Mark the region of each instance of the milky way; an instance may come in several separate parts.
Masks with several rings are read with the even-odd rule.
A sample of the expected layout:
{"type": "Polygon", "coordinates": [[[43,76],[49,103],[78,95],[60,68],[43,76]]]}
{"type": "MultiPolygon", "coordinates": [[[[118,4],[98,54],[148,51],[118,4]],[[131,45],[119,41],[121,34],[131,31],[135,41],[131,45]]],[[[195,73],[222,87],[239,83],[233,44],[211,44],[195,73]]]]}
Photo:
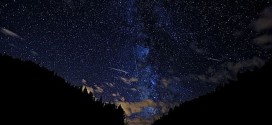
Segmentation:
{"type": "Polygon", "coordinates": [[[26,60],[31,60],[55,72],[71,83],[78,86],[86,86],[97,98],[101,98],[106,102],[113,102],[123,106],[130,124],[149,124],[154,119],[167,112],[169,108],[213,90],[218,84],[224,84],[227,79],[234,79],[237,73],[256,66],[260,68],[271,55],[271,31],[264,28],[271,25],[271,9],[265,9],[271,5],[270,0],[253,0],[249,1],[225,0],[210,1],[190,0],[92,0],[15,0],[1,0],[0,5],[0,53],[9,55],[26,60]]]}

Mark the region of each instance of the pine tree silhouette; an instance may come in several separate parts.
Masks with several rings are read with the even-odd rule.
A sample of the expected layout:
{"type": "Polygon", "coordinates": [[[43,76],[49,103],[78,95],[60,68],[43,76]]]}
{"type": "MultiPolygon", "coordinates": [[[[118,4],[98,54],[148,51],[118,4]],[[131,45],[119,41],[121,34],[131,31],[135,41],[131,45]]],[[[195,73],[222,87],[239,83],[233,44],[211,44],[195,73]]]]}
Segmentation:
{"type": "Polygon", "coordinates": [[[168,115],[164,115],[158,120],[153,123],[153,125],[171,125],[190,124],[194,124],[198,123],[203,124],[220,124],[255,123],[262,124],[270,121],[267,114],[271,114],[270,109],[271,105],[270,101],[272,92],[271,93],[272,73],[272,60],[266,63],[267,64],[261,68],[254,71],[250,71],[243,73],[239,73],[237,81],[229,81],[229,84],[225,84],[225,86],[218,87],[215,92],[213,92],[182,104],[178,107],[173,108],[175,109],[170,109],[168,115]]]}
{"type": "Polygon", "coordinates": [[[125,117],[123,109],[112,104],[105,104],[100,101],[96,101],[91,92],[88,94],[85,88],[82,93],[82,88],[74,86],[68,83],[62,78],[57,76],[55,73],[29,61],[22,61],[18,59],[13,59],[12,57],[0,55],[0,101],[1,99],[0,108],[0,113],[1,119],[0,123],[10,123],[8,124],[17,123],[21,124],[28,123],[41,124],[45,123],[50,124],[59,123],[63,124],[68,123],[78,124],[109,125],[124,125],[124,119],[125,117]]]}

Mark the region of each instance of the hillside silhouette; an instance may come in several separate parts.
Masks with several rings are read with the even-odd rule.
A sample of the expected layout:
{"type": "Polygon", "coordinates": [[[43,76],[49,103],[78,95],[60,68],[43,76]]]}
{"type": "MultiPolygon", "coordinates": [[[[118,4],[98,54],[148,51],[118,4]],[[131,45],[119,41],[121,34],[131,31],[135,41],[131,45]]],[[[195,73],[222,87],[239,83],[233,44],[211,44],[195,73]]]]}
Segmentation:
{"type": "Polygon", "coordinates": [[[192,124],[222,124],[253,123],[262,124],[270,121],[269,117],[271,104],[271,96],[272,92],[270,87],[272,83],[272,59],[261,68],[254,71],[249,71],[242,73],[237,74],[238,79],[234,81],[229,81],[229,84],[219,87],[213,92],[195,99],[191,101],[186,102],[177,107],[170,109],[168,115],[164,115],[158,120],[153,123],[153,125],[169,125],[192,124]]]}
{"type": "Polygon", "coordinates": [[[1,96],[0,107],[1,123],[6,123],[10,124],[14,123],[25,124],[23,123],[46,124],[50,124],[59,123],[63,124],[68,123],[76,124],[105,125],[124,125],[124,112],[121,106],[117,107],[113,104],[105,104],[100,100],[96,101],[91,92],[89,95],[85,89],[82,93],[82,88],[73,86],[65,81],[63,78],[57,76],[53,71],[49,71],[45,68],[40,67],[40,66],[29,61],[22,61],[18,59],[13,59],[12,57],[0,55],[0,98],[1,96]]]}

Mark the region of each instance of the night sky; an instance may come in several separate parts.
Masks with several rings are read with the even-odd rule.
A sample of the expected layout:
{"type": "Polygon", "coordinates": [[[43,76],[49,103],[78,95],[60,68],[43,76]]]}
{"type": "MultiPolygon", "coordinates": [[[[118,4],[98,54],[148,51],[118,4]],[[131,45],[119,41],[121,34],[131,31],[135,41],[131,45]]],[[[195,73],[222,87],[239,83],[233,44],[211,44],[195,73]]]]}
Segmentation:
{"type": "Polygon", "coordinates": [[[0,53],[27,60],[31,60],[55,72],[72,84],[86,87],[98,98],[102,97],[103,101],[121,104],[125,111],[130,124],[149,124],[154,119],[167,112],[169,108],[180,103],[211,91],[217,86],[224,83],[227,79],[235,79],[236,74],[253,68],[262,66],[267,59],[272,56],[271,47],[272,40],[271,31],[267,28],[272,28],[272,9],[268,7],[272,4],[271,0],[148,0],[0,0],[0,53]]]}

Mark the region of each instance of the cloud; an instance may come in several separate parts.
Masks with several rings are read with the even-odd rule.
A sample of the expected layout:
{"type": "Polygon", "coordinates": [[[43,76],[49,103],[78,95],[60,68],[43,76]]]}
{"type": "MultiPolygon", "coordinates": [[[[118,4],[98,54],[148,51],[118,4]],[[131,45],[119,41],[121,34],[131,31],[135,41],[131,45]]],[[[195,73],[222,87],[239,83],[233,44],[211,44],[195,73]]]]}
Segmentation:
{"type": "Polygon", "coordinates": [[[124,102],[124,99],[123,102],[117,102],[117,98],[116,100],[116,105],[121,105],[121,106],[125,112],[126,116],[127,116],[127,120],[129,124],[130,125],[150,125],[153,121],[157,119],[164,114],[168,112],[170,108],[174,108],[173,107],[178,105],[178,103],[172,103],[166,102],[168,103],[162,102],[154,102],[153,100],[149,99],[144,100],[137,102],[124,102]],[[154,111],[160,111],[158,115],[158,112],[154,113],[153,116],[149,117],[150,118],[137,117],[138,116],[137,114],[145,111],[145,109],[151,109],[149,108],[157,109],[154,111]],[[133,114],[133,117],[129,117],[132,116],[133,114]],[[136,118],[135,116],[136,115],[136,118]]]}
{"type": "Polygon", "coordinates": [[[134,77],[130,78],[128,78],[120,77],[120,80],[127,84],[130,84],[138,82],[138,79],[134,77]]]}
{"type": "Polygon", "coordinates": [[[272,23],[271,18],[260,18],[262,19],[258,19],[255,23],[255,30],[258,32],[260,32],[267,29],[272,27],[272,23]]]}
{"type": "Polygon", "coordinates": [[[231,78],[230,74],[227,73],[223,71],[222,72],[216,73],[211,76],[207,75],[209,74],[198,75],[197,78],[202,81],[212,83],[218,83],[218,84],[222,81],[227,79],[231,79],[231,78]]]}
{"type": "Polygon", "coordinates": [[[0,27],[0,32],[7,36],[13,37],[16,38],[24,40],[23,39],[23,38],[17,34],[13,32],[12,31],[2,27],[1,29],[0,27]]]}
{"type": "Polygon", "coordinates": [[[128,119],[128,121],[129,125],[151,125],[153,123],[154,119],[147,119],[139,117],[138,118],[128,119]]]}
{"type": "Polygon", "coordinates": [[[114,93],[111,95],[114,97],[118,96],[114,93]]]}
{"type": "Polygon", "coordinates": [[[116,86],[115,85],[114,83],[107,83],[105,84],[112,88],[116,86]]]}
{"type": "Polygon", "coordinates": [[[260,33],[262,34],[258,36],[258,37],[254,39],[254,43],[264,48],[268,48],[267,49],[272,47],[272,35],[268,33],[261,33],[264,31],[271,30],[272,30],[272,7],[269,8],[266,8],[261,14],[260,18],[256,20],[254,24],[255,30],[259,33],[260,33]]]}
{"type": "Polygon", "coordinates": [[[119,92],[115,93],[112,93],[112,96],[115,97],[115,102],[124,101],[125,101],[125,97],[122,97],[119,92]]]}
{"type": "Polygon", "coordinates": [[[85,89],[87,89],[87,92],[90,93],[94,93],[94,89],[93,88],[89,86],[83,85],[82,90],[83,91],[85,89]]]}
{"type": "Polygon", "coordinates": [[[158,102],[157,104],[160,108],[161,109],[161,113],[165,114],[168,113],[169,109],[174,107],[180,104],[178,103],[170,103],[158,102]]]}
{"type": "Polygon", "coordinates": [[[120,99],[123,103],[125,101],[125,97],[121,97],[120,99]]]}
{"type": "Polygon", "coordinates": [[[121,105],[121,106],[125,112],[126,116],[131,116],[132,114],[142,112],[142,110],[146,107],[156,107],[157,105],[154,101],[150,99],[145,99],[147,100],[144,100],[140,102],[117,102],[117,104],[121,105]]]}
{"type": "Polygon", "coordinates": [[[94,85],[95,89],[94,91],[97,93],[103,93],[104,90],[100,87],[96,85],[94,85]]]}
{"type": "Polygon", "coordinates": [[[238,73],[243,70],[248,69],[246,70],[251,69],[255,67],[260,67],[264,65],[265,61],[257,57],[254,57],[251,59],[239,62],[230,62],[226,63],[221,66],[221,70],[217,71],[211,68],[211,67],[207,70],[205,74],[199,75],[196,76],[196,78],[202,81],[210,83],[215,83],[220,84],[220,83],[225,81],[226,80],[230,80],[228,79],[234,80],[236,79],[237,73],[238,73]]]}
{"type": "MultiPolygon", "coordinates": [[[[272,46],[272,35],[262,35],[254,39],[254,42],[258,45],[265,48],[271,48],[272,46]]],[[[272,20],[271,21],[272,23],[272,20]]]]}
{"type": "Polygon", "coordinates": [[[129,116],[130,116],[135,113],[139,113],[143,111],[143,109],[147,107],[158,108],[160,109],[161,113],[167,113],[169,109],[179,104],[177,103],[171,103],[171,104],[163,102],[154,102],[154,101],[150,99],[148,99],[138,102],[117,102],[117,105],[121,105],[121,106],[124,110],[126,115],[129,116]]]}
{"type": "Polygon", "coordinates": [[[264,65],[265,63],[266,62],[258,57],[253,57],[253,58],[248,60],[236,63],[228,63],[227,65],[229,70],[233,72],[235,74],[237,74],[241,69],[246,68],[260,67],[264,65]]]}
{"type": "Polygon", "coordinates": [[[82,87],[82,91],[85,89],[87,89],[87,92],[89,93],[91,93],[89,92],[94,93],[94,89],[90,86],[88,85],[86,80],[84,79],[81,80],[81,81],[83,85],[82,87]]]}
{"type": "Polygon", "coordinates": [[[152,122],[156,120],[161,116],[169,111],[169,109],[174,107],[175,106],[179,104],[177,103],[170,103],[158,102],[154,102],[154,101],[150,99],[147,99],[140,102],[121,102],[117,103],[122,105],[121,106],[125,112],[125,113],[127,117],[128,115],[127,120],[129,124],[130,125],[148,125],[152,124],[152,122]],[[160,113],[158,115],[157,113],[152,116],[148,118],[138,117],[134,118],[136,117],[131,118],[130,116],[133,114],[139,113],[143,112],[146,108],[152,108],[159,109],[160,113]]]}
{"type": "Polygon", "coordinates": [[[162,78],[160,81],[161,84],[165,86],[163,87],[166,87],[167,89],[168,85],[173,81],[170,79],[162,78]]]}
{"type": "Polygon", "coordinates": [[[90,93],[90,92],[94,94],[94,92],[99,93],[103,93],[104,91],[102,88],[96,85],[94,85],[94,88],[88,85],[86,80],[84,79],[81,80],[81,81],[83,85],[82,90],[87,89],[87,92],[90,93]]]}
{"type": "Polygon", "coordinates": [[[136,88],[132,88],[129,90],[136,91],[138,90],[136,88]]]}
{"type": "Polygon", "coordinates": [[[82,84],[87,85],[87,81],[84,79],[81,80],[82,84]]]}
{"type": "Polygon", "coordinates": [[[112,96],[117,97],[121,95],[117,92],[118,93],[113,93],[112,96]]]}
{"type": "Polygon", "coordinates": [[[112,95],[115,99],[113,100],[116,102],[121,102],[119,101],[124,102],[126,100],[125,97],[121,96],[119,92],[115,93],[112,93],[112,95]]]}
{"type": "Polygon", "coordinates": [[[268,7],[270,8],[266,8],[261,14],[261,17],[255,21],[254,25],[255,29],[257,32],[262,32],[260,31],[266,30],[270,28],[272,28],[272,7],[268,7]]]}
{"type": "Polygon", "coordinates": [[[166,88],[171,84],[176,83],[180,83],[181,81],[182,80],[178,77],[172,76],[174,77],[164,78],[160,79],[160,81],[159,81],[162,86],[162,87],[166,88]]]}

